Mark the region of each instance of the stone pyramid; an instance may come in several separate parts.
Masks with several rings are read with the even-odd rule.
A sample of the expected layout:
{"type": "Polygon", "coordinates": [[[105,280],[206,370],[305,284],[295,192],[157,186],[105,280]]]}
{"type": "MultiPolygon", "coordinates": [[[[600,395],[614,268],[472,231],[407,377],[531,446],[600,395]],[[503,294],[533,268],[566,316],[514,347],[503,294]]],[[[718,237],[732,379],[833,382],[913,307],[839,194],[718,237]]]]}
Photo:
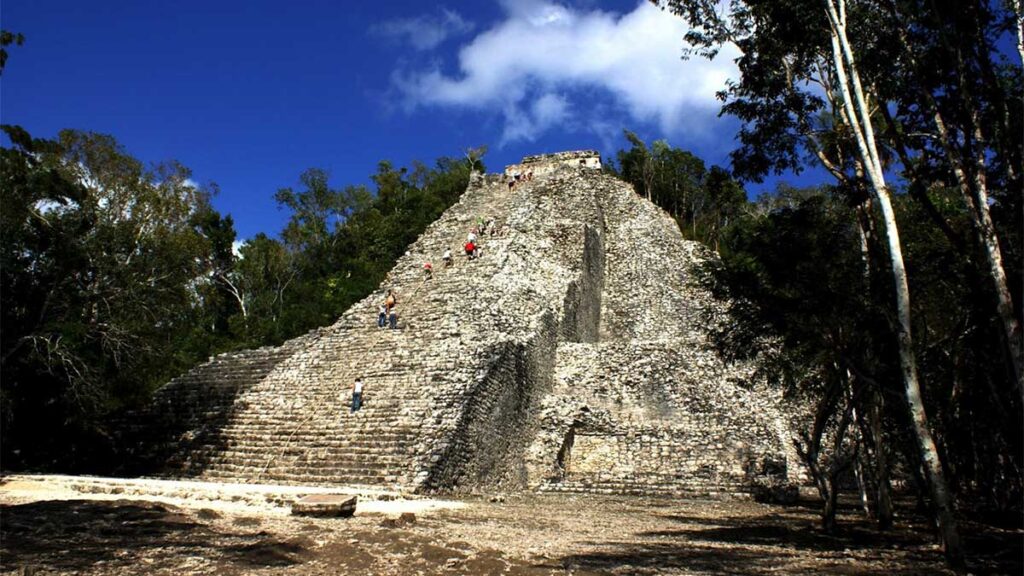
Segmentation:
{"type": "Polygon", "coordinates": [[[435,221],[398,261],[378,291],[353,306],[332,325],[274,347],[219,356],[165,385],[141,417],[150,464],[162,475],[245,482],[362,485],[411,491],[531,490],[647,494],[748,494],[758,475],[792,476],[796,468],[785,411],[776,395],[749,382],[754,367],[725,363],[707,343],[707,324],[715,315],[715,302],[694,283],[694,267],[711,255],[698,244],[684,240],[675,222],[626,183],[601,172],[598,154],[585,151],[528,157],[501,175],[475,175],[460,201],[435,221]],[[480,217],[495,219],[497,232],[481,234],[482,257],[469,261],[460,250],[468,232],[480,217]],[[399,327],[395,330],[377,328],[375,315],[387,288],[398,294],[399,327]],[[350,387],[358,376],[365,382],[363,410],[349,413],[350,387]],[[440,264],[445,248],[457,256],[452,267],[440,264]],[[425,280],[422,266],[433,262],[433,278],[425,280]],[[513,187],[507,183],[515,172],[525,177],[513,187]]]}

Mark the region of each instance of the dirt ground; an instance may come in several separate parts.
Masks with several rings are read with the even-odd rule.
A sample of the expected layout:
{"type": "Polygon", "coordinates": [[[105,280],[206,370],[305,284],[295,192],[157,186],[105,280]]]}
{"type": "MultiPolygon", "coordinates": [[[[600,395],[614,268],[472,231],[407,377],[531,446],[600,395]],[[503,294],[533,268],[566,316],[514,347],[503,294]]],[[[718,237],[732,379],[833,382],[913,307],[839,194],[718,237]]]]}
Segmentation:
{"type": "MultiPolygon", "coordinates": [[[[288,575],[364,574],[371,575],[461,574],[465,575],[714,574],[851,574],[904,575],[948,574],[926,521],[903,508],[896,529],[881,535],[851,507],[842,509],[841,533],[830,537],[817,529],[817,508],[811,503],[786,507],[754,503],[602,497],[524,495],[495,502],[474,498],[455,505],[419,506],[413,518],[397,518],[402,506],[367,506],[350,519],[323,519],[296,517],[258,507],[208,505],[202,502],[178,504],[148,499],[59,494],[42,489],[15,497],[0,487],[0,572],[42,575],[56,574],[125,575],[149,574],[288,575]]],[[[1022,531],[965,523],[963,529],[973,574],[1022,574],[1022,531]]]]}

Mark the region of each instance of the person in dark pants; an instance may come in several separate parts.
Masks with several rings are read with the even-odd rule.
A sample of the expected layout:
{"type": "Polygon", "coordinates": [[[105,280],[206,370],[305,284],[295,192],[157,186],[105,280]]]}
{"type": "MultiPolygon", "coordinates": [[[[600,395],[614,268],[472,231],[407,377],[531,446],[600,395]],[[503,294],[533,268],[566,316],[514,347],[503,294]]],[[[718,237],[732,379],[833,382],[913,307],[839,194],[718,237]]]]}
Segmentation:
{"type": "Polygon", "coordinates": [[[357,378],[353,384],[352,391],[351,412],[353,413],[359,410],[362,404],[362,399],[363,383],[361,378],[357,378]]]}
{"type": "Polygon", "coordinates": [[[397,312],[392,308],[389,315],[389,329],[397,329],[397,312]]]}

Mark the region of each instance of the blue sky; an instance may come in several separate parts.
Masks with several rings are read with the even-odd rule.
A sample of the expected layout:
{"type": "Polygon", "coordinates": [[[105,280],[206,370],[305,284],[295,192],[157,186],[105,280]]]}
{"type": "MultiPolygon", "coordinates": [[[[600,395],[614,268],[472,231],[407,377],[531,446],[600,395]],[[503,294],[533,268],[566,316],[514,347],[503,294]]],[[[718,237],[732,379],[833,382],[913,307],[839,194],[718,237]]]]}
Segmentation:
{"type": "Polygon", "coordinates": [[[149,1],[6,0],[0,8],[3,28],[25,34],[25,46],[13,47],[0,86],[0,122],[21,125],[36,137],[51,137],[64,127],[113,134],[132,155],[148,162],[176,159],[192,169],[197,183],[217,182],[221,191],[213,202],[220,211],[232,214],[241,239],[261,231],[276,235],[286,218],[271,199],[277,188],[297,185],[298,175],[309,166],[329,169],[335,186],[366,182],[380,159],[407,166],[414,158],[426,162],[482,144],[490,146],[485,162],[493,172],[527,154],[593,147],[608,156],[625,145],[621,129],[630,128],[649,141],[660,138],[697,153],[709,163],[726,164],[736,127],[734,120],[718,118],[714,93],[734,71],[727,55],[714,62],[681,60],[683,23],[646,2],[514,0],[445,3],[381,2],[149,1]]]}

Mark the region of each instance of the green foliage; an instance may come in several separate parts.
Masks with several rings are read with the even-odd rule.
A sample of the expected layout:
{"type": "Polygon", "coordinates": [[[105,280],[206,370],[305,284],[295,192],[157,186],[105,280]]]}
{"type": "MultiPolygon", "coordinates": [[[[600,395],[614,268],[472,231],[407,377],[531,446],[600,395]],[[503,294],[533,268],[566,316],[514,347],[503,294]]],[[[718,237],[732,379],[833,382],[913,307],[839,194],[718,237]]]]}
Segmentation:
{"type": "Polygon", "coordinates": [[[715,291],[729,302],[731,321],[724,326],[717,339],[725,352],[734,358],[761,357],[770,361],[765,365],[778,372],[769,375],[795,387],[820,384],[821,378],[836,378],[836,371],[854,370],[860,373],[877,373],[874,361],[881,352],[871,343],[888,331],[883,311],[886,303],[873,301],[868,256],[861,251],[860,231],[854,211],[826,191],[811,189],[801,193],[805,197],[789,205],[784,203],[764,214],[748,216],[733,224],[723,241],[722,259],[711,277],[715,291]]]}
{"type": "Polygon", "coordinates": [[[620,150],[617,155],[619,177],[634,185],[637,192],[672,214],[688,239],[700,241],[717,249],[720,233],[739,212],[746,202],[746,194],[742,186],[723,168],[713,165],[709,171],[703,160],[687,151],[672,147],[664,140],[655,141],[650,148],[633,132],[626,131],[625,135],[632,147],[628,150],[620,150]]]}
{"type": "Polygon", "coordinates": [[[147,170],[107,136],[63,130],[55,141],[33,140],[21,128],[4,127],[14,147],[2,149],[0,212],[3,216],[0,267],[0,289],[3,293],[2,412],[6,464],[39,464],[61,452],[70,451],[64,462],[75,465],[84,439],[101,431],[98,416],[141,395],[182,367],[166,360],[173,355],[175,335],[188,329],[192,316],[194,282],[203,275],[209,244],[194,224],[197,212],[208,209],[208,193],[190,186],[186,168],[170,162],[147,170]]]}
{"type": "Polygon", "coordinates": [[[18,126],[3,127],[12,145],[0,150],[0,287],[3,296],[1,341],[3,386],[0,390],[3,459],[6,467],[81,470],[110,469],[110,415],[147,399],[152,390],[211,355],[228,350],[274,344],[329,323],[379,284],[395,259],[467,188],[471,167],[481,168],[482,149],[461,160],[441,158],[433,169],[417,163],[411,173],[383,161],[373,177],[376,191],[361,186],[331,187],[327,172],[315,168],[300,174],[301,189],[283,188],[274,197],[291,216],[279,240],[260,233],[233,252],[236,235],[232,218],[218,213],[208,201],[217,188],[198,189],[191,184],[189,170],[174,161],[146,168],[109,136],[66,130],[53,140],[34,139],[18,126]]]}
{"type": "Polygon", "coordinates": [[[301,175],[302,190],[282,189],[275,196],[281,207],[292,213],[280,242],[261,234],[243,244],[240,258],[231,270],[220,276],[220,282],[234,291],[239,307],[231,320],[232,330],[246,346],[276,344],[314,328],[332,323],[344,311],[378,286],[394,262],[431,222],[459,198],[468,184],[471,164],[481,166],[479,157],[463,160],[441,158],[433,169],[416,162],[412,171],[382,161],[373,177],[375,191],[362,186],[330,187],[327,172],[317,169],[308,170],[301,175]]]}
{"type": "Polygon", "coordinates": [[[0,30],[0,75],[5,68],[8,57],[7,47],[13,44],[19,46],[23,45],[25,38],[21,33],[15,33],[5,30],[0,30]]]}
{"type": "MultiPolygon", "coordinates": [[[[730,358],[760,358],[764,377],[781,384],[793,395],[834,403],[831,409],[841,411],[841,402],[853,402],[861,415],[872,409],[876,391],[887,400],[885,433],[904,465],[913,468],[916,459],[906,413],[899,409],[900,382],[894,311],[883,239],[875,234],[878,216],[853,207],[832,189],[780,187],[775,194],[761,197],[727,228],[721,243],[721,261],[708,265],[705,281],[728,306],[729,319],[715,335],[715,343],[730,358]],[[834,397],[835,390],[850,390],[850,398],[834,397]]],[[[914,303],[915,354],[920,360],[922,389],[935,434],[942,448],[951,484],[960,497],[991,509],[1008,510],[1019,504],[1021,485],[1019,457],[1024,440],[1012,403],[1014,393],[1002,354],[999,324],[987,303],[988,286],[978,260],[958,251],[920,203],[902,195],[895,198],[914,303]]],[[[930,201],[957,234],[968,234],[970,221],[955,192],[938,188],[930,194],[930,201]]]]}
{"type": "MultiPolygon", "coordinates": [[[[842,4],[852,57],[848,72],[856,70],[879,150],[879,162],[909,194],[901,196],[892,190],[909,283],[914,353],[932,429],[939,445],[937,453],[959,496],[996,509],[1019,508],[1022,482],[1022,408],[1012,372],[1012,319],[1021,317],[1021,186],[1024,114],[1021,63],[998,48],[1020,23],[1012,3],[979,1],[952,2],[847,0],[842,4]],[[998,242],[1010,288],[1003,289],[990,248],[998,242]],[[1009,303],[996,311],[997,291],[1010,293],[1009,303]],[[985,225],[985,207],[990,207],[995,230],[985,225]]],[[[883,404],[861,398],[894,389],[899,380],[891,289],[877,265],[889,257],[882,228],[868,205],[864,163],[840,114],[845,98],[834,57],[826,4],[805,0],[671,0],[656,3],[687,20],[686,56],[714,57],[726,42],[737,46],[740,77],[721,90],[722,112],[740,120],[737,149],[731,154],[734,175],[757,182],[767,175],[819,163],[836,178],[835,193],[856,210],[827,210],[828,219],[805,193],[759,200],[722,242],[723,268],[715,277],[742,301],[733,306],[734,327],[723,343],[734,351],[771,341],[769,332],[785,344],[773,357],[789,370],[789,381],[811,390],[820,414],[843,418],[853,405],[861,416],[883,404]],[[861,247],[824,232],[859,227],[865,236],[861,247]],[[805,282],[804,253],[814,256],[821,284],[805,282]],[[862,254],[866,281],[858,284],[851,258],[862,254]],[[814,246],[818,242],[833,242],[841,250],[814,246]],[[836,383],[847,390],[847,399],[835,392],[836,383]],[[793,247],[792,261],[786,259],[784,246],[793,247]],[[850,299],[864,288],[863,299],[850,299]]],[[[887,407],[885,437],[894,439],[912,475],[920,460],[908,439],[907,412],[887,407]]]]}
{"type": "MultiPolygon", "coordinates": [[[[935,420],[936,437],[945,450],[945,458],[953,487],[962,498],[977,505],[999,510],[1011,510],[1021,503],[1021,455],[1024,451],[1024,432],[1016,415],[1012,379],[1005,361],[999,321],[991,308],[991,284],[987,282],[983,261],[956,248],[945,233],[934,225],[922,203],[901,196],[897,205],[911,286],[915,295],[913,316],[918,337],[915,343],[928,410],[935,420]]],[[[968,216],[956,192],[948,189],[936,189],[929,194],[931,202],[956,234],[967,235],[971,226],[968,216]]]]}

